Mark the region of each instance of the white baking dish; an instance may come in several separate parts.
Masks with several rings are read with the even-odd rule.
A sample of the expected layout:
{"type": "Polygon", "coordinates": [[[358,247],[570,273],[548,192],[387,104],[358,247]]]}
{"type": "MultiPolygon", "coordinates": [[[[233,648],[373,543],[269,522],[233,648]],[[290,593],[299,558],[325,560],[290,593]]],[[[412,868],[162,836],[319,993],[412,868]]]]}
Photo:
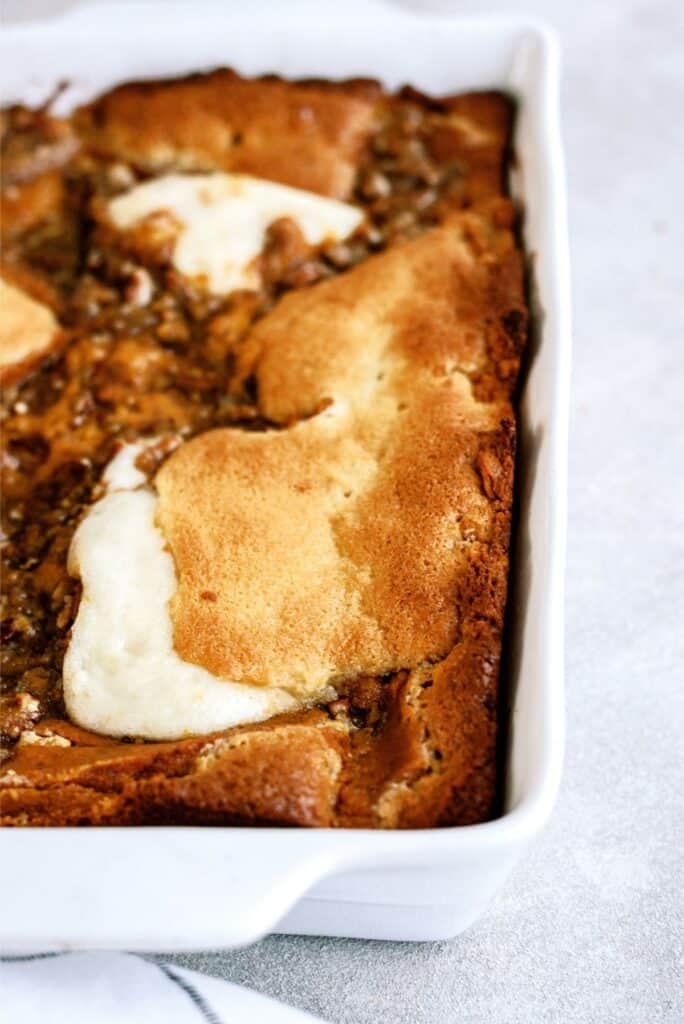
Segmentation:
{"type": "Polygon", "coordinates": [[[73,85],[60,101],[64,107],[127,78],[159,76],[224,64],[249,74],[273,71],[294,76],[377,76],[392,88],[406,82],[436,93],[495,87],[512,90],[521,102],[514,146],[519,160],[513,189],[525,204],[525,241],[531,257],[535,321],[534,356],[522,399],[520,506],[513,585],[509,668],[511,705],[505,812],[497,821],[463,828],[397,832],[217,828],[4,830],[0,839],[4,884],[0,943],[7,946],[101,947],[178,950],[242,945],[271,930],[390,939],[436,939],[454,936],[481,914],[523,850],[548,817],[558,785],[563,745],[563,571],[565,539],[567,413],[569,380],[569,288],[563,171],[558,119],[558,58],[555,40],[545,28],[522,19],[499,17],[457,19],[415,14],[401,8],[370,4],[333,13],[283,4],[244,12],[198,2],[186,5],[119,5],[81,10],[54,21],[5,29],[0,48],[3,100],[38,101],[61,79],[70,79],[73,85]]]}

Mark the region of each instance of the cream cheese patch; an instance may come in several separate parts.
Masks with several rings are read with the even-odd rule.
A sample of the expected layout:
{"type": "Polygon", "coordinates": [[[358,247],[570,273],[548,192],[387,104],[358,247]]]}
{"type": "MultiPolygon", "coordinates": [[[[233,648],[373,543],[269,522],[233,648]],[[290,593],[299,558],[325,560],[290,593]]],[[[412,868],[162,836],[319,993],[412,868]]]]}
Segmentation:
{"type": "Polygon", "coordinates": [[[115,489],[124,483],[134,487],[145,479],[132,465],[142,446],[130,445],[116,455],[104,477],[111,491],[91,508],[75,533],[69,553],[69,572],[81,578],[83,593],[64,663],[64,697],[69,717],[76,723],[95,732],[112,736],[128,735],[154,740],[170,740],[193,734],[204,734],[247,722],[261,721],[275,714],[301,706],[301,702],[279,688],[254,686],[221,679],[200,667],[181,660],[174,648],[168,603],[177,586],[174,563],[155,521],[157,496],[145,485],[129,490],[115,489]]]}
{"type": "Polygon", "coordinates": [[[140,184],[109,202],[108,213],[114,225],[123,230],[129,229],[151,214],[163,211],[170,213],[180,225],[172,259],[175,268],[186,276],[205,275],[209,290],[217,294],[225,294],[238,289],[256,290],[259,286],[259,272],[255,261],[263,247],[266,229],[277,219],[287,217],[295,221],[309,244],[318,245],[327,240],[338,241],[351,235],[363,220],[363,213],[354,206],[309,192],[246,175],[216,172],[208,174],[169,174],[140,184]]]}

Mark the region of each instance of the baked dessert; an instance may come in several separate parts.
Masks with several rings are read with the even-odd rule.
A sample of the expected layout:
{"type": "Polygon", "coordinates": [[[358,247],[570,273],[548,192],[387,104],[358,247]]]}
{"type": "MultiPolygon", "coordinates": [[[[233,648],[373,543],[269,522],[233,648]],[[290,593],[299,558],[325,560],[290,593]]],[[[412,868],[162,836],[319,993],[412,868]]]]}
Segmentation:
{"type": "Polygon", "coordinates": [[[256,824],[371,827],[426,827],[480,822],[496,814],[498,688],[508,571],[515,442],[514,396],[527,322],[522,258],[506,182],[513,108],[508,98],[492,92],[433,99],[408,88],[389,95],[374,81],[289,82],[271,76],[253,80],[222,70],[178,80],[122,85],[66,118],[18,106],[4,110],[0,360],[4,392],[3,694],[0,811],[5,825],[256,824]]]}

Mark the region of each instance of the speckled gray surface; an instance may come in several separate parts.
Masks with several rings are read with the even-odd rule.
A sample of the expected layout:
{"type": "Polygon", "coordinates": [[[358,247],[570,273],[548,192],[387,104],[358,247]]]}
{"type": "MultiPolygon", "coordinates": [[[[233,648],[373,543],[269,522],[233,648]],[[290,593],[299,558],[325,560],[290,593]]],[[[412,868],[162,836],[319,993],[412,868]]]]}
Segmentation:
{"type": "MultiPolygon", "coordinates": [[[[684,1020],[684,831],[683,822],[684,640],[684,197],[684,7],[676,0],[655,3],[609,0],[600,4],[527,0],[523,8],[546,18],[560,29],[565,59],[563,102],[569,183],[575,319],[567,605],[567,754],[564,782],[553,821],[485,917],[457,940],[424,946],[275,936],[243,951],[163,958],[250,986],[337,1024],[527,1024],[579,1022],[651,1024],[684,1020]]],[[[476,2],[415,4],[469,11],[481,8],[476,2]]],[[[60,4],[5,2],[6,13],[60,4]]],[[[499,2],[495,9],[517,9],[518,5],[499,2]]]]}

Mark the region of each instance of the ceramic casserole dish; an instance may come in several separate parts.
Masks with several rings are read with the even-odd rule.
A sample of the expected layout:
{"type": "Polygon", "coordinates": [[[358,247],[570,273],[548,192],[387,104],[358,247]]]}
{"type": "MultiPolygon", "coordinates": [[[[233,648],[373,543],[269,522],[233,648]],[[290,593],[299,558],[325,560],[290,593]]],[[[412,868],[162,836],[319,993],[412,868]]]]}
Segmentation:
{"type": "Polygon", "coordinates": [[[184,950],[242,945],[272,931],[385,939],[432,940],[455,936],[481,914],[527,845],[549,816],[558,786],[563,746],[563,576],[565,541],[567,421],[570,359],[569,284],[563,168],[558,109],[558,48],[552,33],[535,22],[509,17],[458,18],[416,13],[384,4],[346,5],[334,12],[311,6],[263,5],[244,11],[201,2],[186,6],[131,3],[81,9],[53,20],[7,27],[0,42],[3,102],[38,103],[63,79],[71,83],[59,100],[62,112],[123,80],[169,76],[224,64],[248,75],[273,72],[292,77],[377,77],[392,89],[406,83],[436,94],[490,88],[509,90],[518,100],[512,192],[524,208],[523,233],[529,264],[533,328],[521,402],[518,496],[504,690],[508,713],[504,811],[498,819],[473,826],[418,831],[322,830],[227,828],[4,829],[0,837],[0,856],[4,877],[0,942],[6,949],[31,947],[184,950]]]}

